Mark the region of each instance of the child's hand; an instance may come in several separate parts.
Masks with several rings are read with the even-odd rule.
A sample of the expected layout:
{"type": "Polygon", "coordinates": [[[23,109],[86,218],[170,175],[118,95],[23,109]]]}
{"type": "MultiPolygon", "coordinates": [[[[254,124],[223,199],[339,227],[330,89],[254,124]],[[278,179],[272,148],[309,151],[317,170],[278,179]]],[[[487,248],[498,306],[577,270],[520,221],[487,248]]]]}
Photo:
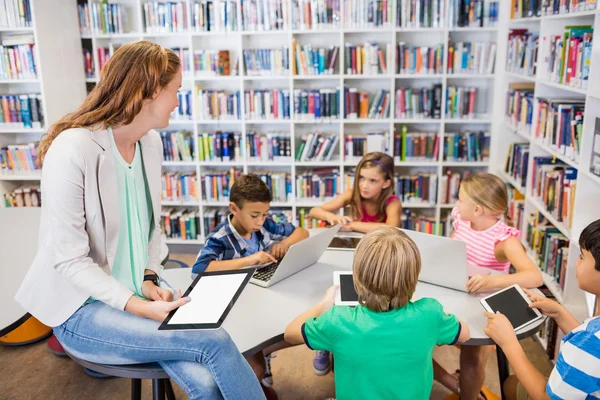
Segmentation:
{"type": "Polygon", "coordinates": [[[344,225],[342,225],[339,231],[340,232],[351,232],[354,230],[353,225],[354,227],[354,221],[350,221],[352,222],[349,222],[344,225]]]}
{"type": "Polygon", "coordinates": [[[256,253],[247,257],[251,266],[254,265],[261,265],[269,262],[273,262],[276,263],[277,261],[273,256],[263,251],[256,253]]]}
{"type": "Polygon", "coordinates": [[[281,242],[277,243],[271,247],[270,254],[274,257],[278,259],[282,259],[287,252],[289,248],[290,247],[285,244],[286,243],[281,242]]]}
{"type": "Polygon", "coordinates": [[[468,293],[476,293],[485,291],[491,289],[490,284],[489,276],[477,275],[473,275],[466,284],[466,289],[468,293]]]}
{"type": "Polygon", "coordinates": [[[335,303],[336,292],[339,287],[339,285],[332,285],[326,292],[321,302],[321,303],[323,307],[322,313],[330,309],[335,303]]]}
{"type": "Polygon", "coordinates": [[[353,220],[346,216],[341,216],[333,214],[327,219],[328,223],[333,226],[339,224],[344,225],[352,221],[353,220]]]}
{"type": "Polygon", "coordinates": [[[555,319],[559,317],[562,310],[562,306],[555,301],[547,298],[542,294],[531,291],[523,288],[523,291],[527,294],[529,298],[532,302],[528,307],[537,309],[543,314],[555,319]]]}
{"type": "Polygon", "coordinates": [[[510,345],[518,342],[514,329],[510,321],[506,317],[506,316],[499,312],[495,313],[485,312],[485,315],[488,319],[488,323],[486,327],[484,327],[484,333],[488,335],[496,344],[503,348],[508,345],[510,345]]]}

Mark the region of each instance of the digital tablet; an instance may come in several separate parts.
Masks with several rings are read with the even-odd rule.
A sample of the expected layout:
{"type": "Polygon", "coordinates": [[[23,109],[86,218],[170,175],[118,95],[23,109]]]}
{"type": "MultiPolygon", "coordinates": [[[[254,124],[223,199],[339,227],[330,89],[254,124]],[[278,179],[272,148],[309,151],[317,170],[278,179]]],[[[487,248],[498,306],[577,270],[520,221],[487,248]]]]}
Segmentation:
{"type": "Polygon", "coordinates": [[[328,250],[339,250],[354,251],[358,244],[361,238],[351,237],[343,237],[335,236],[332,240],[328,246],[328,250]]]}
{"type": "Polygon", "coordinates": [[[192,297],[190,302],[170,312],[158,329],[163,330],[181,330],[218,329],[222,324],[256,269],[244,269],[242,270],[205,272],[198,275],[190,286],[185,292],[183,297],[192,297]]]}
{"type": "Polygon", "coordinates": [[[334,271],[334,284],[340,286],[336,292],[335,305],[339,305],[358,306],[358,296],[355,290],[352,272],[348,271],[334,271]]]}
{"type": "Polygon", "coordinates": [[[536,309],[529,308],[530,300],[528,297],[518,285],[513,285],[481,299],[480,302],[487,311],[494,313],[498,311],[506,316],[516,331],[545,317],[536,309]]]}

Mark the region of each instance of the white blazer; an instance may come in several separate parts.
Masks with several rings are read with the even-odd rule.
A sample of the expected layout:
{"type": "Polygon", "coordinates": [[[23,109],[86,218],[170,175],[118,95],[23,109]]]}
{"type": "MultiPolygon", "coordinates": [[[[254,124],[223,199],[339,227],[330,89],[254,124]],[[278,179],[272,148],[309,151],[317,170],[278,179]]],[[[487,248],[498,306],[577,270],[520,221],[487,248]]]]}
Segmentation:
{"type": "MultiPolygon", "coordinates": [[[[122,311],[133,293],[110,275],[113,265],[119,238],[119,223],[120,219],[117,189],[117,178],[108,130],[91,131],[86,129],[75,128],[64,131],[55,138],[46,155],[43,168],[41,185],[42,203],[38,249],[36,257],[15,297],[16,301],[44,324],[54,327],[64,323],[90,296],[122,311]]],[[[152,129],[140,141],[143,161],[152,202],[154,228],[150,232],[147,269],[160,273],[160,206],[162,150],[161,137],[152,129]]]]}

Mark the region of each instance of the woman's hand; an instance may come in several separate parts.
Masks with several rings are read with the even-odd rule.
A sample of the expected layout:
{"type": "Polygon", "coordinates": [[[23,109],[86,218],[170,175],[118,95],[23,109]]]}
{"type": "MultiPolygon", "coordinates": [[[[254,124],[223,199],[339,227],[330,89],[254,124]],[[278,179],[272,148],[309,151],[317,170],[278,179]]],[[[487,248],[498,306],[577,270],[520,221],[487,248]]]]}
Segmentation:
{"type": "Polygon", "coordinates": [[[476,274],[471,277],[466,284],[466,289],[468,293],[476,293],[486,291],[491,289],[490,281],[490,277],[476,274]]]}
{"type": "MultiPolygon", "coordinates": [[[[145,317],[155,320],[159,322],[163,322],[171,311],[179,307],[183,306],[191,301],[190,297],[179,298],[179,299],[175,301],[164,301],[160,300],[147,302],[145,307],[144,314],[145,317]]],[[[180,297],[182,292],[179,292],[180,297]]]]}
{"type": "Polygon", "coordinates": [[[485,312],[485,315],[488,319],[488,323],[486,327],[484,327],[484,333],[488,335],[494,342],[502,348],[509,345],[517,343],[518,345],[516,334],[512,325],[505,315],[499,312],[495,313],[485,312]]]}
{"type": "Polygon", "coordinates": [[[142,295],[147,299],[151,301],[169,301],[169,302],[173,300],[173,294],[170,290],[156,286],[153,282],[149,281],[144,281],[142,285],[142,295]]]}

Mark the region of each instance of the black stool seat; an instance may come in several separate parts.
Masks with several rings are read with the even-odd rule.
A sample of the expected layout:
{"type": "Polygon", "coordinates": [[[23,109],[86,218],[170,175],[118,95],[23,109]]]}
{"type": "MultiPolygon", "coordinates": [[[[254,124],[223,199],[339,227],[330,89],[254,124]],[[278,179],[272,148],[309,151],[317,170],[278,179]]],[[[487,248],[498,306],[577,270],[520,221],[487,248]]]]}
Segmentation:
{"type": "Polygon", "coordinates": [[[164,370],[158,363],[154,362],[150,363],[117,365],[105,364],[100,364],[80,359],[67,352],[66,354],[74,361],[78,364],[84,367],[103,374],[116,377],[127,378],[132,380],[132,400],[141,400],[141,379],[153,379],[153,399],[158,400],[164,400],[166,395],[169,400],[175,400],[175,398],[168,374],[164,370]]]}

